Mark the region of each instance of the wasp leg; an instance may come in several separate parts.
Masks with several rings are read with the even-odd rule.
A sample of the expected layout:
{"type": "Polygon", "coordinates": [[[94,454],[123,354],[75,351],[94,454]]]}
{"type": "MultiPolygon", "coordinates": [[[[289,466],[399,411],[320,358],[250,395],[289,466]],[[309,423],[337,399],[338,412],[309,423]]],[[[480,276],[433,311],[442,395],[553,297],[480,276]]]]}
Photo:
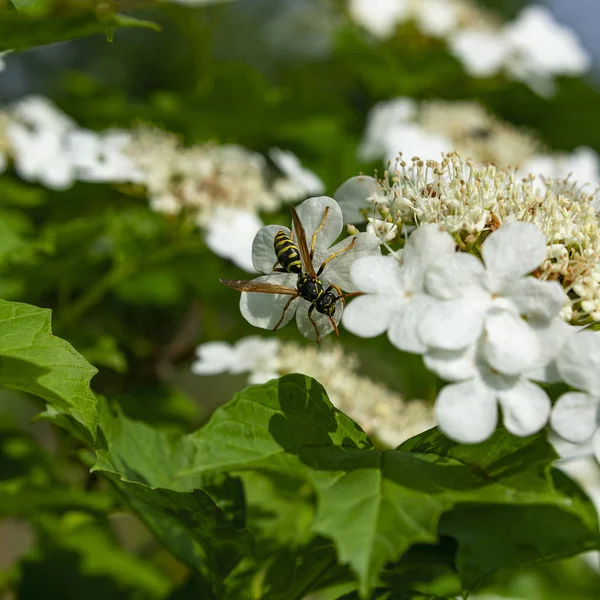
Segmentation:
{"type": "Polygon", "coordinates": [[[276,261],[273,266],[272,269],[273,272],[285,273],[289,273],[282,267],[278,267],[279,263],[279,261],[276,261]]]}
{"type": "Polygon", "coordinates": [[[332,260],[338,256],[352,249],[356,242],[356,236],[349,245],[342,249],[334,253],[327,258],[321,265],[317,273],[317,278],[321,275],[326,265],[332,260]]]}
{"type": "Polygon", "coordinates": [[[338,296],[335,301],[342,300],[342,304],[346,306],[345,297],[341,289],[337,285],[333,284],[332,284],[324,291],[327,292],[331,292],[329,291],[334,290],[337,292],[338,296]]]}
{"type": "Polygon", "coordinates": [[[316,334],[316,341],[319,345],[320,343],[320,335],[317,324],[316,323],[312,317],[312,313],[313,313],[315,308],[315,304],[311,304],[311,305],[308,311],[308,318],[315,330],[316,334]]]}
{"type": "Polygon", "coordinates": [[[310,258],[312,262],[314,254],[317,235],[323,227],[327,218],[329,210],[328,205],[325,209],[323,218],[320,225],[312,235],[310,253],[310,258]]]}
{"type": "Polygon", "coordinates": [[[272,330],[272,331],[276,331],[280,326],[283,321],[284,318],[287,311],[293,300],[297,299],[300,296],[298,295],[294,296],[291,296],[284,307],[281,317],[277,323],[272,330]]]}

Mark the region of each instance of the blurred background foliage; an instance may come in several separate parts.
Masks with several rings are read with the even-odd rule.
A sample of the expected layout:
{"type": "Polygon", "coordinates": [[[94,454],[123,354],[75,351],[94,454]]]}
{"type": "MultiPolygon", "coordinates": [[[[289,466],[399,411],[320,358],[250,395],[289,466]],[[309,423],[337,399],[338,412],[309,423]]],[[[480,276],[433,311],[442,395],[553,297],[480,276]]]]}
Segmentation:
{"type": "MultiPolygon", "coordinates": [[[[550,150],[569,150],[585,144],[600,152],[600,93],[594,84],[582,78],[560,79],[555,96],[542,99],[524,85],[501,77],[471,79],[439,39],[424,37],[411,22],[400,26],[394,36],[383,42],[371,40],[347,17],[343,0],[251,0],[196,6],[167,3],[26,0],[0,1],[0,49],[26,50],[4,57],[10,67],[0,76],[0,96],[5,104],[32,93],[46,95],[81,126],[97,130],[148,123],[178,133],[187,145],[206,142],[233,143],[264,153],[274,146],[289,149],[322,178],[329,196],[347,177],[381,168],[379,163],[361,163],[355,156],[369,110],[376,102],[399,96],[476,100],[505,120],[534,132],[550,150]],[[67,43],[27,48],[71,38],[67,43]]],[[[8,172],[0,176],[0,297],[54,309],[54,333],[70,341],[100,371],[93,381],[94,389],[119,405],[127,415],[172,431],[191,431],[204,422],[212,410],[243,385],[244,377],[194,377],[188,370],[196,344],[214,339],[234,341],[255,332],[239,315],[237,295],[220,284],[219,277],[245,279],[247,275],[208,250],[201,237],[184,222],[149,211],[147,200],[127,188],[78,182],[65,192],[25,182],[8,172]]],[[[88,473],[79,444],[46,423],[30,423],[39,409],[34,400],[4,390],[0,398],[0,582],[7,598],[204,598],[201,585],[188,579],[187,569],[158,545],[106,482],[88,473]]],[[[587,564],[578,559],[526,572],[505,574],[494,583],[489,593],[532,599],[599,598],[600,578],[587,564]]],[[[435,384],[426,378],[419,357],[400,355],[383,339],[359,340],[345,334],[343,346],[359,354],[363,372],[410,398],[435,398],[435,384]]],[[[527,2],[516,0],[489,0],[484,4],[508,18],[527,2]]],[[[266,216],[269,222],[288,222],[287,209],[266,216]]],[[[304,342],[290,326],[277,336],[304,342]]],[[[279,503],[291,492],[281,485],[279,503]]]]}

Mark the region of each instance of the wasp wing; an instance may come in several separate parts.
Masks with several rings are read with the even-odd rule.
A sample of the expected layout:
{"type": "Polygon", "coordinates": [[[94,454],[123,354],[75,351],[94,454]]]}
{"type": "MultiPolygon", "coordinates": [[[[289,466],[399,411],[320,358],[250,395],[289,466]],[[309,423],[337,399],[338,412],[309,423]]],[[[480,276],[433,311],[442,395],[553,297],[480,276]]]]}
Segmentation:
{"type": "Polygon", "coordinates": [[[241,280],[235,280],[221,279],[220,281],[227,286],[241,292],[254,292],[276,294],[281,294],[297,296],[299,295],[296,289],[267,282],[261,282],[241,280]]]}
{"type": "Polygon", "coordinates": [[[305,231],[301,221],[294,207],[290,206],[294,228],[296,232],[298,245],[305,268],[311,278],[316,278],[316,273],[313,265],[308,248],[305,231]]]}

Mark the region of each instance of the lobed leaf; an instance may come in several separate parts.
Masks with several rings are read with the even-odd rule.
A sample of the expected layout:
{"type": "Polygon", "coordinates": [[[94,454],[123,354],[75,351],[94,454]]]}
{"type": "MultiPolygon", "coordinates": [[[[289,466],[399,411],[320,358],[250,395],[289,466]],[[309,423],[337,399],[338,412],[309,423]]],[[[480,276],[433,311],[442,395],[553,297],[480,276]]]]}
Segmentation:
{"type": "Polygon", "coordinates": [[[89,432],[91,438],[95,439],[98,416],[96,408],[96,399],[90,388],[90,381],[97,371],[67,342],[54,336],[51,331],[51,311],[20,303],[0,300],[0,385],[35,394],[69,415],[89,432]]]}
{"type": "MultiPolygon", "coordinates": [[[[253,386],[237,395],[232,402],[218,410],[207,426],[190,437],[197,449],[192,465],[179,473],[185,479],[214,471],[269,470],[302,477],[315,488],[319,505],[311,530],[334,541],[341,562],[350,566],[359,578],[361,594],[365,596],[376,586],[381,569],[388,563],[396,561],[415,543],[437,543],[439,518],[456,506],[477,503],[482,514],[489,514],[485,504],[506,506],[519,515],[543,504],[577,522],[597,542],[597,524],[590,516],[590,503],[574,504],[570,496],[554,485],[549,468],[556,455],[542,434],[525,439],[516,439],[501,430],[488,442],[474,446],[462,446],[449,441],[434,429],[391,451],[377,451],[358,426],[330,404],[322,387],[312,379],[298,375],[290,375],[261,386],[253,386]]],[[[494,542],[488,535],[480,542],[487,547],[494,542]]]]}

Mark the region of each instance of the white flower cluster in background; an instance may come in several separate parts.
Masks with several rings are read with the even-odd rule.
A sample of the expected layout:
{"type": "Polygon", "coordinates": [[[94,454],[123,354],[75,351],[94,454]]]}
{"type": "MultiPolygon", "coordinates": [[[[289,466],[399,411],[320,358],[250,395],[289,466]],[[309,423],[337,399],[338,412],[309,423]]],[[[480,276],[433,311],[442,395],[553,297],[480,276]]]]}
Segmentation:
{"type": "Polygon", "coordinates": [[[449,40],[452,51],[463,64],[470,75],[476,77],[489,77],[503,71],[509,76],[530,86],[532,90],[541,95],[548,96],[554,93],[554,76],[560,75],[571,76],[579,76],[587,72],[591,65],[591,57],[582,46],[574,31],[556,21],[548,9],[539,5],[531,5],[525,7],[514,21],[507,23],[500,28],[480,27],[466,28],[456,32],[449,40]]]}
{"type": "Polygon", "coordinates": [[[472,101],[429,100],[420,103],[408,97],[400,97],[377,103],[369,112],[366,128],[358,151],[359,159],[367,160],[383,159],[386,163],[395,159],[400,147],[406,156],[438,156],[445,152],[458,151],[478,164],[494,164],[498,166],[514,166],[521,165],[535,156],[539,144],[531,135],[494,117],[481,105],[472,101]]]}
{"type": "Polygon", "coordinates": [[[201,144],[185,148],[174,134],[146,127],[129,130],[112,130],[97,132],[82,128],[44,97],[30,95],[0,112],[0,173],[12,163],[17,174],[25,180],[36,182],[55,190],[65,190],[78,181],[115,184],[129,183],[143,186],[152,210],[172,215],[183,213],[205,232],[207,244],[215,253],[231,260],[242,269],[253,273],[251,254],[252,239],[263,224],[258,211],[275,211],[283,203],[323,192],[324,185],[316,175],[303,167],[291,152],[275,148],[270,151],[270,157],[277,169],[270,169],[266,160],[262,155],[234,145],[201,144]]]}
{"type": "Polygon", "coordinates": [[[77,179],[82,181],[119,183],[128,182],[140,182],[142,173],[124,151],[130,140],[130,134],[121,130],[111,130],[100,134],[78,127],[74,121],[58,109],[46,98],[39,96],[29,96],[10,106],[2,113],[0,128],[0,148],[3,154],[5,168],[10,158],[18,175],[25,180],[38,182],[52,189],[61,190],[68,189],[77,179]]]}
{"type": "Polygon", "coordinates": [[[523,82],[537,93],[546,96],[554,93],[554,77],[558,75],[579,76],[588,71],[591,65],[591,58],[571,29],[557,22],[547,8],[539,5],[525,6],[514,21],[502,24],[491,12],[486,11],[470,0],[349,0],[349,12],[352,18],[376,38],[385,39],[391,37],[399,24],[412,20],[425,36],[444,38],[456,58],[460,60],[469,75],[479,78],[492,77],[502,72],[512,78],[523,82]]]}
{"type": "Polygon", "coordinates": [[[463,160],[455,152],[443,157],[441,162],[414,159],[409,162],[398,160],[394,170],[385,173],[383,179],[361,176],[350,179],[336,191],[335,196],[342,209],[346,223],[362,223],[369,217],[407,226],[435,223],[455,237],[466,248],[478,243],[491,231],[508,222],[521,221],[534,223],[546,237],[546,257],[538,267],[538,278],[560,281],[571,299],[563,308],[561,314],[565,320],[583,324],[590,321],[600,322],[600,236],[597,210],[597,199],[580,188],[574,182],[556,180],[545,182],[532,176],[521,179],[514,170],[497,168],[493,166],[477,167],[469,160],[463,160]]]}
{"type": "Polygon", "coordinates": [[[431,404],[418,400],[405,401],[401,396],[382,385],[356,373],[359,366],[356,357],[345,353],[340,346],[332,346],[321,349],[289,343],[282,343],[275,339],[252,336],[231,344],[224,342],[209,342],[201,345],[196,349],[197,359],[192,366],[192,371],[198,375],[210,375],[222,373],[240,374],[249,373],[249,383],[261,383],[291,373],[300,373],[314,378],[324,386],[331,401],[336,407],[357,422],[367,434],[374,437],[388,447],[393,448],[413,436],[435,425],[431,404]]]}
{"type": "Polygon", "coordinates": [[[573,179],[581,184],[590,184],[593,191],[600,183],[600,156],[590,147],[578,147],[571,153],[545,153],[541,151],[541,145],[532,135],[494,117],[481,105],[472,101],[429,100],[420,103],[408,97],[400,97],[377,103],[369,113],[365,130],[358,152],[359,159],[368,161],[382,159],[387,163],[396,161],[398,148],[403,148],[403,154],[408,157],[419,156],[437,157],[444,153],[457,151],[464,156],[469,156],[477,166],[490,164],[500,167],[518,167],[521,175],[526,176],[530,173],[549,179],[563,179],[570,175],[573,179]]]}
{"type": "Polygon", "coordinates": [[[450,36],[454,32],[468,26],[479,26],[494,18],[493,14],[484,11],[470,0],[349,0],[348,8],[351,18],[376,38],[386,39],[392,36],[399,25],[413,20],[421,32],[427,36],[444,38],[450,36]]]}

